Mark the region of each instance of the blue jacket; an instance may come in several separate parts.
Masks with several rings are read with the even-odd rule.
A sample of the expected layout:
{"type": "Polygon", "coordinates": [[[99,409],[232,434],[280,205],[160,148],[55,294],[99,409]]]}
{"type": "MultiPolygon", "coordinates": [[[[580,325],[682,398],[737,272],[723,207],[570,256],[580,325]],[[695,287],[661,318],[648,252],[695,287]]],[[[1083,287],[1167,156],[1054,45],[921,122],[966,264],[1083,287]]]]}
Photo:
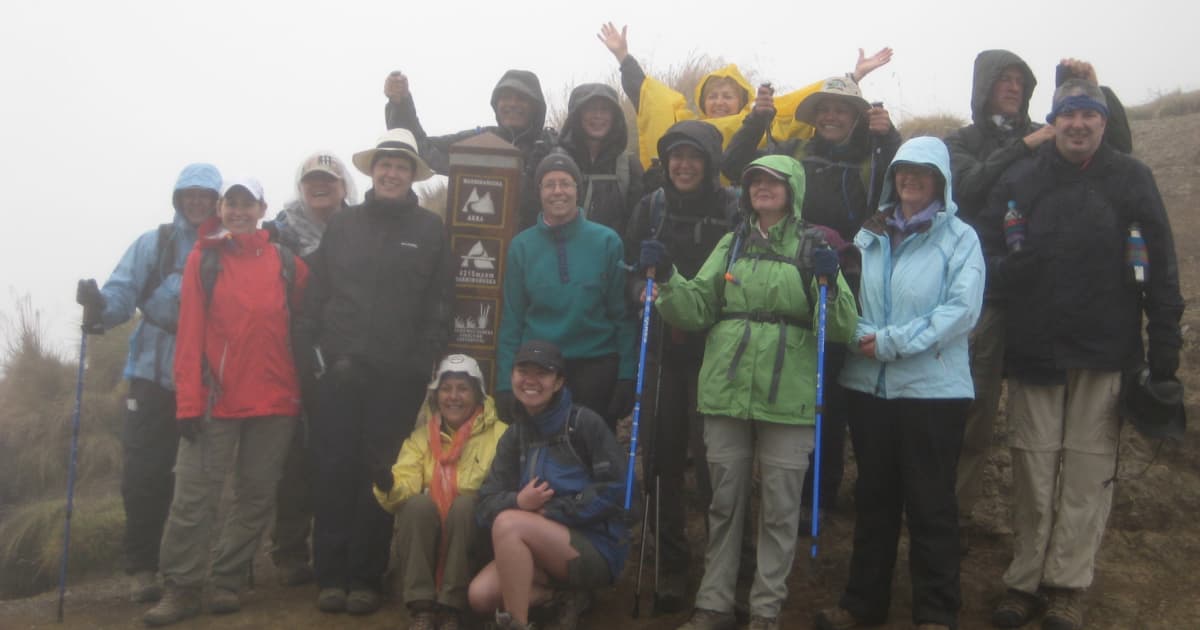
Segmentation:
{"type": "Polygon", "coordinates": [[[901,146],[886,173],[879,210],[857,234],[854,241],[862,256],[860,299],[862,311],[840,379],[842,386],[886,399],[909,398],[931,399],[974,398],[968,351],[968,335],[980,315],[984,283],[985,265],[976,231],[955,216],[957,207],[953,200],[948,150],[937,138],[924,137],[912,139],[901,146]],[[886,221],[899,206],[894,190],[894,174],[897,163],[913,163],[936,167],[944,180],[945,208],[934,215],[927,229],[918,230],[903,238],[894,249],[886,221]],[[876,357],[868,358],[858,352],[860,338],[871,333],[876,334],[876,357]]]}
{"type": "Polygon", "coordinates": [[[124,374],[124,378],[149,380],[174,391],[173,374],[175,331],[178,319],[183,266],[197,239],[197,231],[180,212],[179,197],[181,191],[190,188],[199,188],[220,193],[222,178],[215,166],[198,163],[186,166],[178,177],[173,194],[174,217],[173,221],[174,255],[169,272],[155,289],[139,303],[146,285],[158,281],[159,230],[155,228],[141,235],[127,250],[102,288],[105,304],[102,320],[106,330],[128,321],[139,308],[143,316],[130,338],[130,347],[124,374]]]}

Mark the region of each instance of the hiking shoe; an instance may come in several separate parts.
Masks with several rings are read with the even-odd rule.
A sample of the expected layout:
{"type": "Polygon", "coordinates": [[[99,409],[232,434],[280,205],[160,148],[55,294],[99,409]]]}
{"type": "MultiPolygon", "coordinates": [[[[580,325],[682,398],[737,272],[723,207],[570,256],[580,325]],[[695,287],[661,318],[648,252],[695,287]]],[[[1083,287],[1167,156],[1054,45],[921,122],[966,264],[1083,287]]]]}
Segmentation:
{"type": "Polygon", "coordinates": [[[576,630],[581,617],[590,604],[590,592],[581,590],[561,590],[554,593],[555,612],[553,620],[546,627],[550,630],[576,630]]]}
{"type": "Polygon", "coordinates": [[[1001,628],[1018,628],[1028,623],[1040,615],[1044,607],[1044,602],[1040,596],[1013,589],[1008,589],[993,611],[991,621],[993,626],[1001,628]]]}
{"type": "Polygon", "coordinates": [[[240,600],[238,594],[234,591],[216,587],[210,597],[209,604],[209,612],[213,614],[228,614],[240,611],[240,600]]]}
{"type": "Polygon", "coordinates": [[[735,630],[737,625],[736,619],[733,613],[722,613],[706,609],[696,608],[687,622],[680,626],[675,630],[735,630]]]}
{"type": "Polygon", "coordinates": [[[1083,591],[1079,589],[1057,588],[1050,588],[1047,593],[1049,601],[1046,613],[1042,621],[1042,630],[1077,630],[1082,628],[1082,620],[1083,612],[1082,599],[1083,591]]]}
{"type": "Polygon", "coordinates": [[[356,615],[364,615],[371,614],[377,611],[381,604],[381,599],[379,593],[371,588],[358,589],[351,590],[347,596],[345,602],[345,609],[349,614],[356,615]]]}
{"type": "Polygon", "coordinates": [[[825,609],[818,612],[814,621],[814,628],[817,630],[847,630],[864,627],[871,625],[855,616],[849,611],[839,606],[834,608],[825,609]]]}
{"type": "Polygon", "coordinates": [[[138,571],[132,577],[132,583],[130,591],[130,600],[134,603],[145,603],[156,602],[160,600],[164,591],[158,580],[155,572],[151,571],[138,571]]]}
{"type": "Polygon", "coordinates": [[[495,625],[499,628],[509,630],[535,630],[533,623],[521,623],[512,618],[511,613],[497,611],[495,615],[495,625]]]}
{"type": "Polygon", "coordinates": [[[169,625],[200,614],[202,610],[201,601],[201,593],[199,588],[186,588],[169,585],[165,588],[161,599],[158,604],[146,612],[143,616],[144,625],[155,627],[169,625]]]}
{"type": "Polygon", "coordinates": [[[277,580],[280,586],[290,587],[302,585],[310,583],[314,580],[315,575],[311,566],[306,563],[297,563],[293,564],[285,564],[277,566],[277,580]]]}
{"type": "Polygon", "coordinates": [[[410,615],[411,622],[409,626],[409,630],[438,630],[438,625],[434,612],[425,610],[427,611],[415,612],[410,615]]]}
{"type": "Polygon", "coordinates": [[[756,615],[752,615],[749,623],[748,630],[780,630],[781,626],[777,616],[769,618],[756,615]]]}
{"type": "Polygon", "coordinates": [[[317,606],[320,611],[330,613],[336,613],[345,612],[347,608],[347,595],[345,589],[333,587],[320,589],[317,600],[317,606]]]}

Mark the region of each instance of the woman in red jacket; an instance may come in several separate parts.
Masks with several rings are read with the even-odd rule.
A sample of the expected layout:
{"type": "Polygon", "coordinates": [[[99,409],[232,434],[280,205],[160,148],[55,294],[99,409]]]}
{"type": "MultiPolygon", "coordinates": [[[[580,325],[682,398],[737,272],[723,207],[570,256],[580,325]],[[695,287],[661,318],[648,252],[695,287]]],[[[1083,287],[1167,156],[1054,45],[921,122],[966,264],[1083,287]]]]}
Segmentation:
{"type": "Polygon", "coordinates": [[[190,253],[184,270],[174,366],[177,400],[176,415],[181,436],[175,471],[174,497],[161,545],[161,568],[166,589],[162,601],[143,616],[146,625],[166,625],[199,613],[217,506],[226,474],[232,466],[234,474],[234,501],[221,533],[212,564],[210,613],[231,613],[240,609],[238,591],[245,580],[258,544],[273,509],[275,490],[300,408],[298,383],[290,343],[290,304],[296,304],[307,277],[307,267],[289,251],[270,242],[266,231],[257,228],[266,210],[261,184],[251,178],[227,183],[219,205],[219,224],[215,219],[200,227],[196,248],[190,253]]]}

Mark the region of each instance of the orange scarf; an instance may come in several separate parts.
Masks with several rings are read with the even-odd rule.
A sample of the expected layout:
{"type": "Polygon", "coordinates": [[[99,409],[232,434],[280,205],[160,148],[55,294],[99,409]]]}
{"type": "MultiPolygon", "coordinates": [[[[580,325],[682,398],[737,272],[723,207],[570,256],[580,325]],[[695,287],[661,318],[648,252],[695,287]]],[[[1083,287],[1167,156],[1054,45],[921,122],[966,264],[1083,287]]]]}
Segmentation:
{"type": "Polygon", "coordinates": [[[441,442],[441,418],[439,413],[433,414],[429,422],[429,445],[433,460],[433,473],[430,482],[430,494],[439,514],[442,526],[436,575],[436,585],[440,588],[442,580],[447,549],[446,522],[451,505],[458,495],[457,464],[471,434],[475,420],[483,413],[482,405],[469,420],[465,422],[455,431],[449,452],[443,454],[441,442]]]}

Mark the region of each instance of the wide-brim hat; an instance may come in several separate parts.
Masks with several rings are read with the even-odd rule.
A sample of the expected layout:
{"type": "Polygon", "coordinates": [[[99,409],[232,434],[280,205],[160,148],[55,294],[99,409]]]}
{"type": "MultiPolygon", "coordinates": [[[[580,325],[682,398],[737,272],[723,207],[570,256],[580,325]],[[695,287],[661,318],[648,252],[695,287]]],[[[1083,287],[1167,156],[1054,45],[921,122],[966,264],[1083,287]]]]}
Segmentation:
{"type": "Polygon", "coordinates": [[[362,173],[370,177],[372,165],[377,154],[381,152],[388,153],[400,154],[410,157],[414,162],[414,181],[422,181],[432,177],[434,173],[417,152],[417,144],[414,136],[408,129],[396,128],[388,131],[379,138],[374,147],[354,154],[352,160],[356,168],[362,173]]]}
{"type": "Polygon", "coordinates": [[[870,108],[870,104],[863,98],[861,91],[855,82],[847,76],[837,76],[826,79],[819,90],[805,97],[795,111],[795,119],[815,127],[816,107],[822,99],[831,97],[840,99],[849,103],[862,114],[866,113],[870,108]]]}

